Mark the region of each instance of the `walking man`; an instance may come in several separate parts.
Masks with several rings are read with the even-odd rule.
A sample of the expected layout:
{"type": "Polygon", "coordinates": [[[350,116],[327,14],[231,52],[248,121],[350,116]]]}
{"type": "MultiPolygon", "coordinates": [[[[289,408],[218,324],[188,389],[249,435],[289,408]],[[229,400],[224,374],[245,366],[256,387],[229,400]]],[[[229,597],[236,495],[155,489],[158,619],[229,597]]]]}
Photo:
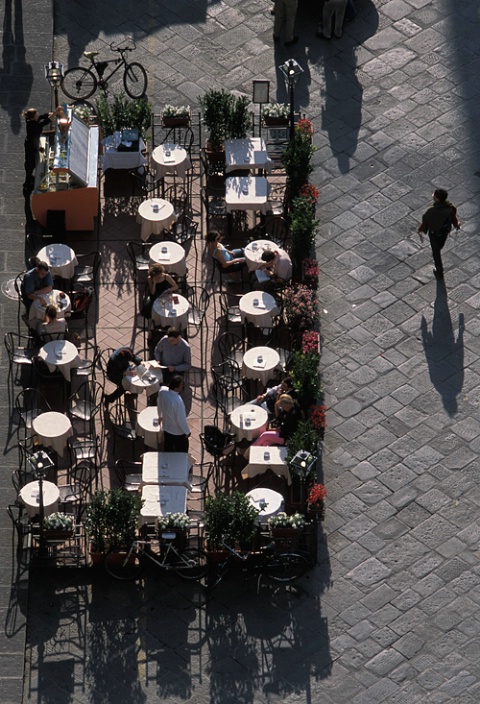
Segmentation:
{"type": "Polygon", "coordinates": [[[282,29],[284,26],[284,32],[285,46],[289,47],[298,42],[298,36],[294,36],[293,32],[297,9],[298,0],[275,0],[274,15],[275,15],[273,37],[275,42],[279,41],[282,29]]]}
{"type": "Polygon", "coordinates": [[[158,393],[157,405],[159,418],[159,422],[163,422],[164,440],[164,452],[188,452],[189,444],[189,438],[191,434],[187,421],[185,405],[180,395],[183,387],[183,379],[180,375],[176,375],[171,378],[168,387],[162,386],[158,393]]]}
{"type": "Polygon", "coordinates": [[[460,228],[460,224],[457,218],[457,209],[448,199],[448,192],[444,189],[439,188],[435,190],[433,197],[434,201],[432,206],[423,215],[421,224],[418,228],[419,234],[428,233],[435,266],[433,272],[436,278],[442,279],[444,271],[441,255],[441,251],[453,226],[458,230],[460,228]]]}
{"type": "Polygon", "coordinates": [[[317,36],[321,38],[330,39],[332,35],[332,25],[334,25],[333,29],[336,37],[340,38],[342,35],[344,18],[348,0],[324,0],[323,13],[323,27],[317,32],[317,36]]]}

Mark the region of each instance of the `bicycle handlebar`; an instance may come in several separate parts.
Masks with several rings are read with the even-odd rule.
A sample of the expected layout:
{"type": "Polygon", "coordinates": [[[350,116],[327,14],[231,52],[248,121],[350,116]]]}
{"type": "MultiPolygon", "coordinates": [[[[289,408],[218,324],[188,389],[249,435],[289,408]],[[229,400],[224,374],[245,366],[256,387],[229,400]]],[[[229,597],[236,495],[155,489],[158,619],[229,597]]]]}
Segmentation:
{"type": "Polygon", "coordinates": [[[136,43],[131,38],[130,43],[134,45],[133,46],[129,45],[123,46],[115,46],[115,42],[110,43],[110,49],[111,51],[115,51],[119,53],[123,52],[127,52],[134,51],[136,48],[136,43]]]}

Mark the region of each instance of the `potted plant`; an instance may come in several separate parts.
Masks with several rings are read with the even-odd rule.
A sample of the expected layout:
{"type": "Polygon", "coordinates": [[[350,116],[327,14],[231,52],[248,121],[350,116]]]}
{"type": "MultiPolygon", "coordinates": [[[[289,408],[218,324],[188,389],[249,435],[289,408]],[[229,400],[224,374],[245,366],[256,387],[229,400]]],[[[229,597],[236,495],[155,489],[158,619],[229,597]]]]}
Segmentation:
{"type": "Polygon", "coordinates": [[[288,125],[290,110],[288,105],[279,103],[270,103],[263,106],[262,111],[262,115],[265,125],[270,126],[281,126],[288,125]]]}
{"type": "Polygon", "coordinates": [[[246,96],[235,96],[231,93],[224,90],[216,90],[212,89],[198,98],[202,111],[202,119],[208,131],[208,138],[206,148],[206,155],[212,161],[219,161],[224,159],[224,140],[229,139],[246,137],[251,125],[251,119],[248,109],[250,101],[246,96]]]}
{"type": "Polygon", "coordinates": [[[106,93],[102,93],[96,100],[96,105],[97,113],[102,132],[103,137],[111,135],[115,132],[127,128],[138,128],[139,136],[145,141],[147,141],[147,133],[151,126],[152,114],[151,105],[144,99],[132,100],[121,93],[114,95],[112,100],[109,101],[106,93]]]}
{"type": "Polygon", "coordinates": [[[324,503],[327,493],[326,487],[322,484],[318,483],[313,483],[310,487],[307,499],[307,505],[309,512],[314,513],[318,519],[323,520],[325,508],[324,503]]]}
{"type": "Polygon", "coordinates": [[[190,517],[184,513],[168,513],[165,515],[157,518],[157,528],[159,532],[170,531],[176,534],[175,542],[176,542],[178,548],[185,549],[187,534],[190,527],[191,521],[190,517]]]}
{"type": "Polygon", "coordinates": [[[135,534],[142,504],[141,496],[135,492],[128,492],[122,489],[113,489],[108,492],[102,491],[96,491],[86,509],[85,516],[85,527],[90,546],[90,552],[94,564],[99,562],[108,549],[125,547],[131,542],[135,534]]]}
{"type": "Polygon", "coordinates": [[[281,550],[289,550],[298,548],[299,537],[305,526],[305,518],[299,513],[288,515],[283,511],[268,519],[268,524],[271,537],[275,540],[281,550]]]}
{"type": "Polygon", "coordinates": [[[72,537],[75,525],[75,520],[73,515],[55,512],[44,518],[43,523],[43,529],[44,537],[47,539],[55,542],[68,540],[72,537]]]}
{"type": "Polygon", "coordinates": [[[213,496],[207,498],[205,504],[205,523],[207,538],[207,545],[210,552],[221,552],[224,541],[231,546],[243,549],[251,548],[252,541],[257,532],[257,518],[259,514],[259,510],[253,506],[246,495],[237,491],[230,495],[220,492],[213,496]]]}
{"type": "MultiPolygon", "coordinates": [[[[302,451],[309,453],[311,455],[317,455],[318,444],[319,440],[317,431],[316,429],[309,419],[300,421],[295,432],[289,437],[286,444],[288,449],[286,463],[289,464],[297,454],[302,451]]],[[[315,470],[312,467],[312,472],[315,470]]],[[[295,474],[295,469],[292,470],[295,474]]]]}
{"type": "Polygon", "coordinates": [[[310,134],[305,129],[301,129],[297,126],[293,136],[290,140],[284,153],[283,158],[285,169],[287,175],[289,196],[292,200],[298,196],[302,187],[308,182],[309,175],[312,173],[314,167],[311,161],[315,148],[312,144],[312,139],[310,134]]]}
{"type": "Polygon", "coordinates": [[[167,128],[181,126],[189,126],[191,117],[191,111],[189,105],[174,106],[167,103],[164,107],[162,114],[162,118],[163,126],[167,128]]]}
{"type": "Polygon", "coordinates": [[[284,291],[283,296],[283,308],[286,321],[291,329],[303,330],[306,328],[313,328],[319,319],[318,303],[316,293],[304,285],[300,284],[288,286],[284,291]]]}

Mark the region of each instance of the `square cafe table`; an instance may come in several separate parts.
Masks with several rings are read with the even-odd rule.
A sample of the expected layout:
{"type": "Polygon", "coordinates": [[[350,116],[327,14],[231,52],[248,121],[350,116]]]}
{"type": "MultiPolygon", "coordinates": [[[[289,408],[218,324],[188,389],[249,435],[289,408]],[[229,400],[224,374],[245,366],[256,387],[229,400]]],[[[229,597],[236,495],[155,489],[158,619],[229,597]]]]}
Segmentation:
{"type": "Polygon", "coordinates": [[[225,180],[226,190],[225,200],[227,213],[237,210],[248,210],[259,211],[263,214],[266,214],[269,208],[268,199],[269,188],[267,179],[262,176],[241,176],[237,177],[230,177],[225,180]]]}
{"type": "Polygon", "coordinates": [[[142,467],[142,484],[157,484],[179,486],[183,486],[190,490],[191,485],[188,479],[189,471],[189,462],[188,453],[162,452],[146,452],[143,454],[142,467]]]}
{"type": "Polygon", "coordinates": [[[147,523],[153,523],[156,518],[169,514],[178,513],[185,513],[187,504],[187,488],[183,486],[178,486],[154,484],[145,484],[142,488],[142,498],[144,501],[140,514],[140,525],[147,523]]]}
{"type": "Polygon", "coordinates": [[[249,464],[242,470],[242,478],[247,479],[264,473],[269,469],[278,476],[286,479],[288,486],[292,482],[289,469],[286,463],[286,459],[288,452],[288,447],[275,445],[269,446],[259,446],[251,445],[249,449],[249,464]]]}
{"type": "Polygon", "coordinates": [[[266,143],[263,138],[258,137],[256,138],[234,139],[225,141],[225,161],[226,159],[225,174],[240,169],[259,169],[270,172],[272,167],[272,161],[268,155],[266,143]]]}

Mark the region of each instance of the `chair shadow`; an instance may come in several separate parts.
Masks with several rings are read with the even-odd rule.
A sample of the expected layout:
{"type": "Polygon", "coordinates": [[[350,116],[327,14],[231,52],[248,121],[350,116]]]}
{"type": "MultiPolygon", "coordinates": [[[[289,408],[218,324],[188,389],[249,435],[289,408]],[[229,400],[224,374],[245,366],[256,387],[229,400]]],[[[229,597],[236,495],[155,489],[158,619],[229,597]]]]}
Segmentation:
{"type": "Polygon", "coordinates": [[[429,375],[433,385],[442,398],[443,405],[449,416],[453,417],[458,412],[458,405],[457,398],[462,389],[464,381],[464,346],[463,337],[465,326],[463,313],[459,313],[457,340],[455,337],[450,312],[448,307],[447,292],[443,281],[437,280],[437,287],[431,331],[428,330],[428,324],[424,316],[422,316],[421,325],[422,340],[429,371],[429,375]]]}

